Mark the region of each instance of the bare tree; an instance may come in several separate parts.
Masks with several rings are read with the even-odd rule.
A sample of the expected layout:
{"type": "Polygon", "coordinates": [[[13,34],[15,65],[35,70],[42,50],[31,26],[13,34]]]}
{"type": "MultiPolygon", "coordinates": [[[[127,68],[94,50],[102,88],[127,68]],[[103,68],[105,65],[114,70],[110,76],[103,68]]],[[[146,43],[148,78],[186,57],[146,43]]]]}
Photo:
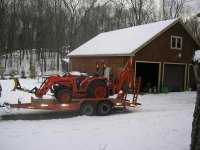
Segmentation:
{"type": "Polygon", "coordinates": [[[196,17],[196,16],[192,16],[194,17],[191,17],[185,21],[185,23],[196,38],[200,41],[200,23],[199,18],[196,17]]]}
{"type": "Polygon", "coordinates": [[[180,16],[183,12],[185,8],[185,4],[188,2],[193,1],[191,0],[162,0],[162,2],[163,20],[176,18],[180,17],[180,16]]]}
{"type": "Polygon", "coordinates": [[[61,12],[61,8],[62,4],[60,0],[53,0],[54,6],[54,16],[55,32],[55,36],[56,34],[55,38],[56,44],[55,43],[55,48],[57,52],[57,70],[59,70],[59,62],[60,58],[61,44],[61,26],[60,28],[61,22],[61,17],[59,17],[59,15],[61,12]]]}
{"type": "Polygon", "coordinates": [[[8,30],[7,34],[8,34],[7,45],[7,49],[8,53],[10,53],[10,65],[12,68],[12,54],[14,51],[16,47],[17,49],[17,32],[18,28],[17,28],[19,21],[17,17],[19,8],[20,6],[20,1],[12,0],[9,5],[10,5],[10,10],[9,12],[10,18],[8,26],[8,30]]]}
{"type": "Polygon", "coordinates": [[[5,31],[7,23],[8,19],[8,15],[7,17],[9,2],[11,0],[0,0],[0,53],[5,53],[6,45],[6,35],[7,37],[6,30],[5,31]]]}
{"type": "Polygon", "coordinates": [[[34,19],[34,12],[31,4],[27,3],[26,4],[26,0],[21,0],[21,2],[19,12],[19,19],[21,23],[19,25],[18,40],[18,47],[20,54],[19,58],[20,64],[21,66],[21,62],[24,58],[25,54],[25,50],[31,50],[33,48],[34,42],[33,36],[34,32],[34,23],[33,25],[34,19]]]}
{"type": "Polygon", "coordinates": [[[126,21],[128,20],[127,17],[128,17],[126,11],[127,13],[126,5],[125,7],[126,3],[125,4],[126,0],[111,0],[112,3],[114,8],[113,11],[114,15],[113,16],[113,24],[114,28],[113,26],[114,29],[118,29],[126,27],[127,23],[126,21]]]}
{"type": "MultiPolygon", "coordinates": [[[[192,129],[191,137],[191,141],[190,150],[196,150],[200,149],[200,60],[196,59],[198,60],[194,60],[194,62],[193,66],[196,79],[197,83],[197,96],[196,101],[195,108],[193,116],[192,129]]],[[[193,33],[197,35],[196,36],[200,42],[200,32],[199,34],[200,28],[200,23],[198,19],[199,19],[200,15],[200,13],[199,13],[191,19],[189,23],[190,23],[189,26],[192,30],[193,33]]],[[[200,50],[196,51],[199,52],[200,50]]]]}
{"type": "Polygon", "coordinates": [[[197,78],[197,96],[196,101],[195,108],[193,116],[192,130],[191,137],[191,141],[190,150],[199,150],[200,148],[200,64],[197,60],[195,63],[195,68],[196,68],[195,70],[197,78]]]}
{"type": "Polygon", "coordinates": [[[90,13],[94,7],[97,1],[98,0],[81,0],[77,1],[71,0],[63,0],[63,3],[65,8],[66,14],[70,14],[65,18],[66,20],[66,24],[68,27],[67,33],[67,37],[69,42],[68,42],[71,50],[76,47],[76,39],[79,32],[81,26],[84,20],[90,13]]]}
{"type": "Polygon", "coordinates": [[[155,8],[155,5],[153,0],[126,0],[127,3],[130,9],[129,8],[130,16],[130,23],[133,25],[140,25],[146,23],[151,22],[153,21],[153,17],[152,16],[154,15],[155,11],[154,12],[155,8]]]}
{"type": "MultiPolygon", "coordinates": [[[[7,28],[6,28],[8,24],[8,14],[7,16],[8,12],[9,2],[11,0],[0,0],[0,54],[6,54],[6,51],[7,47],[6,43],[7,45],[7,36],[6,32],[7,28]]],[[[5,61],[4,65],[6,69],[7,66],[7,60],[6,58],[5,60],[5,61]]],[[[6,56],[6,57],[7,58],[7,55],[6,56]]]]}

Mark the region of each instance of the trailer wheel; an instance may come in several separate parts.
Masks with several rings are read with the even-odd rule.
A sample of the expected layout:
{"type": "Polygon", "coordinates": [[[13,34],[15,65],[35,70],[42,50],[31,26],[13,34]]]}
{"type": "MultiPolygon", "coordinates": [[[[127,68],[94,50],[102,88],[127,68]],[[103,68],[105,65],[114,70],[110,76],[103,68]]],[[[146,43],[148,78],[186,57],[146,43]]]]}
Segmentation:
{"type": "Polygon", "coordinates": [[[108,115],[110,114],[112,109],[112,105],[110,101],[103,101],[99,103],[97,110],[99,115],[103,116],[108,115]]]}
{"type": "Polygon", "coordinates": [[[93,103],[92,103],[86,102],[88,103],[84,103],[81,105],[81,109],[80,110],[82,115],[91,116],[95,115],[96,111],[96,109],[93,103]]]}
{"type": "Polygon", "coordinates": [[[94,98],[105,98],[109,97],[109,88],[106,83],[102,82],[95,82],[90,86],[89,91],[89,97],[94,98]]]}
{"type": "Polygon", "coordinates": [[[72,99],[72,94],[70,90],[66,89],[64,89],[60,90],[56,95],[56,97],[59,101],[63,102],[70,103],[72,99]]]}

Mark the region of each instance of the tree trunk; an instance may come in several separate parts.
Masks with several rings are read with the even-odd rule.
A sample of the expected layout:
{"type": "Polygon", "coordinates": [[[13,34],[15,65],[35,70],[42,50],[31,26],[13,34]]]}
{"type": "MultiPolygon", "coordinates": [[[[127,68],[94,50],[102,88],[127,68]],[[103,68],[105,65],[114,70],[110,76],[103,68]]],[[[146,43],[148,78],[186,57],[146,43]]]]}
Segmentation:
{"type": "Polygon", "coordinates": [[[198,64],[197,71],[197,95],[195,108],[193,116],[194,117],[193,120],[192,126],[191,141],[190,149],[193,150],[200,150],[200,64],[198,64]]]}

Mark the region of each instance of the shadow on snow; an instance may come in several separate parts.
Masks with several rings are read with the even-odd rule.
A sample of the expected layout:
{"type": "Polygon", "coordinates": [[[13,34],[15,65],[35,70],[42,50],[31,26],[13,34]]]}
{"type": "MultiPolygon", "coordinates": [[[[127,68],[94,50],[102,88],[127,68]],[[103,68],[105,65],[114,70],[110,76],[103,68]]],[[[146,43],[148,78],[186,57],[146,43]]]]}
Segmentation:
{"type": "MultiPolygon", "coordinates": [[[[81,116],[80,112],[78,111],[71,112],[57,111],[47,111],[43,112],[39,111],[39,112],[30,113],[30,112],[18,114],[10,114],[2,115],[0,116],[1,120],[1,121],[6,120],[45,120],[56,119],[71,118],[79,116],[81,116]]],[[[116,109],[118,110],[113,110],[111,114],[112,115],[123,114],[128,113],[132,113],[135,111],[131,111],[127,109],[121,109],[123,110],[116,109]]]]}

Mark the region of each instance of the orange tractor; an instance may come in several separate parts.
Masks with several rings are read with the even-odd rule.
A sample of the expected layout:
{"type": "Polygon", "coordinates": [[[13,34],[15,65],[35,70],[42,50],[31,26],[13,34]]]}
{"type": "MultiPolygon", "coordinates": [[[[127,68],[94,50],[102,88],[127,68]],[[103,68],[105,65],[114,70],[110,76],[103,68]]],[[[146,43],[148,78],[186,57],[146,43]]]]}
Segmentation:
{"type": "Polygon", "coordinates": [[[32,99],[31,103],[21,104],[21,101],[17,104],[10,104],[11,107],[24,108],[40,109],[57,110],[80,110],[82,114],[87,115],[93,115],[98,110],[98,114],[105,115],[109,113],[111,108],[115,106],[138,106],[137,99],[138,96],[141,80],[139,76],[134,84],[134,76],[132,64],[129,60],[126,65],[119,75],[114,74],[111,68],[107,67],[103,63],[103,72],[100,76],[99,72],[99,68],[97,63],[96,72],[94,76],[79,75],[75,75],[68,73],[63,76],[51,76],[45,79],[39,88],[35,88],[31,90],[27,90],[22,88],[20,84],[18,79],[15,79],[15,86],[14,90],[16,89],[29,92],[35,94],[38,99],[32,99]],[[54,98],[49,100],[43,99],[43,96],[47,94],[49,90],[54,96],[54,98]],[[133,93],[133,98],[132,103],[126,100],[127,93],[133,93]],[[114,94],[118,94],[117,95],[116,99],[112,99],[107,97],[114,95],[114,94]]]}

